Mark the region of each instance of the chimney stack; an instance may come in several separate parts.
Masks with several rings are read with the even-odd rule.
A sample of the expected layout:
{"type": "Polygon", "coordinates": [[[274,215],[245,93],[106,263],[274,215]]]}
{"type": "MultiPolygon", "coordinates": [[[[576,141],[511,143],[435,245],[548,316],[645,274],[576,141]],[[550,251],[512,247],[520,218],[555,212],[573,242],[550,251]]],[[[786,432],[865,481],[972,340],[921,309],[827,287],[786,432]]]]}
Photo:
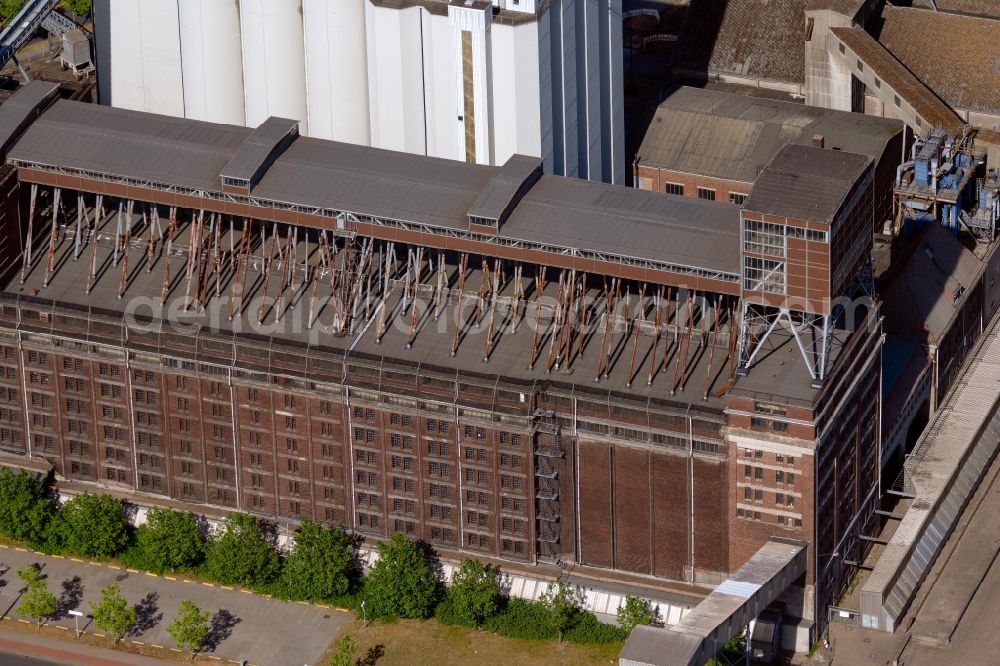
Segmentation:
{"type": "Polygon", "coordinates": [[[815,134],[813,138],[813,143],[814,147],[825,148],[825,136],[822,134],[815,134]]]}

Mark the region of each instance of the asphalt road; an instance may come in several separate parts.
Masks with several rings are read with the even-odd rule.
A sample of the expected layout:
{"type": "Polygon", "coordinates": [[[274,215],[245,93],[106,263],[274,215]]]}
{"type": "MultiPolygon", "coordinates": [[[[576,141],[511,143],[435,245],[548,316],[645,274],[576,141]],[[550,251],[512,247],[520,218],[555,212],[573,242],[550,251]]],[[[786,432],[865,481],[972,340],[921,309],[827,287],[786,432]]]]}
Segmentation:
{"type": "Polygon", "coordinates": [[[52,661],[44,661],[39,659],[26,657],[15,653],[0,651],[0,666],[50,666],[54,663],[60,663],[52,661]]]}

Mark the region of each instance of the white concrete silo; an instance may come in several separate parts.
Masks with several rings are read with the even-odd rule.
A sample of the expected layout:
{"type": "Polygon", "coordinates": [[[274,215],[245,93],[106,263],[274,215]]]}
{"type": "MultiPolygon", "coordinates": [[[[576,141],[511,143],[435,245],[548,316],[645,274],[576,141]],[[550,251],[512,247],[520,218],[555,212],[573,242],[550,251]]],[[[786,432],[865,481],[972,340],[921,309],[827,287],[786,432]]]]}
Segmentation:
{"type": "Polygon", "coordinates": [[[365,11],[365,0],[302,0],[306,72],[308,96],[308,115],[310,136],[364,145],[369,145],[371,138],[369,111],[365,11]]]}
{"type": "Polygon", "coordinates": [[[299,120],[301,133],[308,134],[308,128],[302,8],[301,0],[241,0],[240,7],[243,59],[243,75],[247,126],[256,127],[270,116],[275,116],[299,120]]]}
{"type": "Polygon", "coordinates": [[[214,122],[242,125],[246,122],[244,100],[239,0],[177,0],[180,31],[180,47],[184,92],[184,115],[189,118],[214,122]]]}
{"type": "Polygon", "coordinates": [[[163,0],[156,2],[109,2],[109,30],[116,36],[110,41],[111,85],[111,104],[118,107],[183,117],[184,113],[182,77],[180,55],[177,5],[175,0],[163,0]]]}

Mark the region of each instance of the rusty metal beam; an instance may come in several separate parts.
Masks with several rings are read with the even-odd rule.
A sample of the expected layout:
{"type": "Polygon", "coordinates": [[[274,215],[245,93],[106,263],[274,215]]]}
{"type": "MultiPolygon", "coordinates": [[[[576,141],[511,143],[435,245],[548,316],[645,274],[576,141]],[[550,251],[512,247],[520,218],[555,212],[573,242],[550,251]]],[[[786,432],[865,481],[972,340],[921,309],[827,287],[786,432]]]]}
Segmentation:
{"type": "Polygon", "coordinates": [[[91,257],[86,288],[86,295],[91,292],[93,285],[93,281],[96,276],[97,264],[97,251],[99,231],[103,216],[103,195],[97,195],[96,207],[93,231],[90,238],[91,246],[91,257]]]}
{"type": "Polygon", "coordinates": [[[53,195],[52,213],[49,245],[46,266],[43,281],[43,288],[48,286],[49,278],[54,264],[54,257],[58,232],[58,215],[61,193],[61,188],[54,188],[53,195]]]}
{"type": "Polygon", "coordinates": [[[650,349],[649,357],[650,358],[647,381],[647,386],[651,386],[652,384],[660,334],[663,288],[660,284],[656,298],[656,309],[653,340],[650,349]]]}
{"type": "Polygon", "coordinates": [[[450,356],[456,356],[460,333],[464,325],[462,314],[463,310],[464,287],[467,270],[468,258],[468,253],[461,253],[459,264],[459,285],[457,302],[455,308],[455,329],[452,340],[450,356]]]}
{"type": "Polygon", "coordinates": [[[161,305],[165,304],[169,289],[170,269],[173,245],[173,241],[177,228],[177,207],[170,207],[169,222],[167,234],[167,239],[164,253],[165,259],[164,274],[161,291],[161,305]]]}
{"type": "Polygon", "coordinates": [[[541,265],[541,274],[536,273],[535,279],[536,291],[536,307],[535,318],[532,339],[531,352],[530,352],[528,369],[532,370],[534,366],[537,346],[538,332],[540,325],[541,304],[545,281],[545,276],[547,271],[547,267],[541,265]]]}
{"type": "Polygon", "coordinates": [[[645,315],[644,309],[644,297],[646,285],[644,281],[641,285],[639,297],[636,309],[636,313],[632,320],[632,332],[634,339],[631,353],[626,385],[629,389],[632,386],[634,365],[638,345],[641,323],[645,315]]]}

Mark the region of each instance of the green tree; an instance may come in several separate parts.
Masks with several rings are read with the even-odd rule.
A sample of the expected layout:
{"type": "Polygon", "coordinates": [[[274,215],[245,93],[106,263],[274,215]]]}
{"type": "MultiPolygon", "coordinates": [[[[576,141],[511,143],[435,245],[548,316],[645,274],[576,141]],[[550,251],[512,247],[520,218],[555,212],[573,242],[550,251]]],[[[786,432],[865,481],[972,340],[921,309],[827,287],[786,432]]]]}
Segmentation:
{"type": "Polygon", "coordinates": [[[501,598],[500,580],[497,570],[474,559],[464,559],[461,563],[459,570],[454,574],[449,592],[456,616],[461,622],[479,627],[498,612],[501,598]]]}
{"type": "Polygon", "coordinates": [[[27,0],[0,0],[0,22],[6,25],[9,20],[19,11],[26,1],[27,0]]]}
{"type": "Polygon", "coordinates": [[[560,643],[564,632],[568,628],[579,608],[577,599],[570,585],[561,581],[549,583],[546,591],[539,599],[539,603],[546,609],[552,629],[558,633],[560,643]]]}
{"type": "Polygon", "coordinates": [[[416,618],[426,618],[432,610],[437,590],[437,582],[425,553],[413,542],[400,533],[394,533],[388,543],[382,543],[377,546],[379,558],[371,568],[365,580],[364,593],[372,617],[387,618],[401,617],[416,618]]]}
{"type": "Polygon", "coordinates": [[[87,15],[90,11],[92,6],[92,0],[62,0],[61,5],[68,10],[78,15],[83,16],[87,15]]]}
{"type": "Polygon", "coordinates": [[[27,616],[35,619],[38,627],[55,613],[57,602],[55,595],[48,591],[48,582],[46,578],[42,578],[38,567],[33,564],[16,572],[18,577],[26,584],[21,596],[21,602],[16,611],[17,615],[21,617],[27,616]]]}
{"type": "Polygon", "coordinates": [[[260,585],[274,580],[278,574],[280,566],[278,556],[257,519],[247,514],[234,514],[227,516],[221,531],[213,537],[208,546],[205,566],[207,574],[216,580],[225,584],[260,585]]]}
{"type": "Polygon", "coordinates": [[[630,634],[634,627],[638,625],[646,625],[651,623],[652,619],[652,614],[647,603],[638,597],[629,595],[618,609],[617,614],[617,623],[620,629],[627,634],[630,634]]]}
{"type": "Polygon", "coordinates": [[[305,519],[294,537],[294,544],[284,563],[281,579],[288,594],[295,599],[318,601],[328,600],[345,594],[349,591],[351,580],[355,573],[355,567],[350,553],[348,537],[342,530],[327,527],[305,519]]]}
{"type": "Polygon", "coordinates": [[[112,583],[100,590],[100,601],[89,603],[94,622],[96,627],[112,635],[116,645],[136,623],[136,608],[129,608],[127,602],[121,594],[120,586],[116,583],[112,583]]]}
{"type": "Polygon", "coordinates": [[[334,653],[330,656],[329,666],[351,666],[353,654],[357,649],[358,645],[350,634],[344,634],[336,643],[334,653]]]}
{"type": "Polygon", "coordinates": [[[56,532],[62,546],[72,552],[85,556],[110,557],[120,553],[128,543],[128,528],[124,517],[122,501],[107,495],[82,494],[70,499],[60,508],[55,522],[56,532]]]}
{"type": "Polygon", "coordinates": [[[179,649],[189,652],[193,659],[195,654],[200,650],[209,630],[210,612],[202,611],[192,602],[188,600],[182,600],[176,618],[167,626],[167,632],[176,643],[179,649]]]}
{"type": "Polygon", "coordinates": [[[146,522],[136,530],[136,546],[141,566],[157,573],[167,570],[176,570],[198,566],[204,557],[204,544],[193,514],[169,509],[151,509],[147,515],[146,522]]]}
{"type": "Polygon", "coordinates": [[[15,472],[3,467],[0,471],[0,533],[18,541],[37,544],[43,540],[54,513],[53,503],[47,498],[45,487],[35,475],[24,472],[15,472]]]}

